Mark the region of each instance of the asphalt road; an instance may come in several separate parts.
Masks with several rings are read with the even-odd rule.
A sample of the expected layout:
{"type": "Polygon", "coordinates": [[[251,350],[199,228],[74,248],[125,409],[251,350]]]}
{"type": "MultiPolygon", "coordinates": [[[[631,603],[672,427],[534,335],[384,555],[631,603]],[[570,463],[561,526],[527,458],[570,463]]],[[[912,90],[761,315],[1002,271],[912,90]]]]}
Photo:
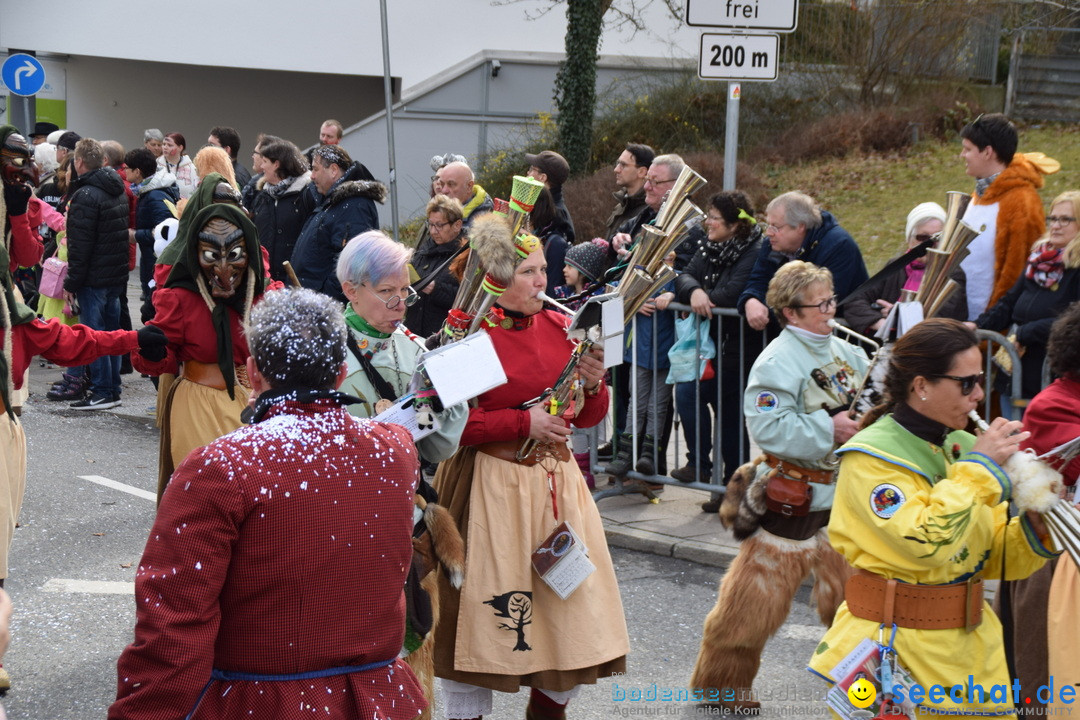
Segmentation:
{"type": "MultiPolygon", "coordinates": [[[[145,420],[102,412],[78,412],[41,399],[31,399],[23,418],[29,442],[29,467],[26,499],[12,549],[10,577],[6,586],[14,601],[13,643],[3,662],[13,677],[13,688],[4,702],[10,718],[41,720],[78,720],[104,717],[116,687],[115,660],[133,635],[134,603],[130,586],[154,515],[154,501],[146,497],[156,486],[157,432],[148,414],[145,420]],[[102,485],[100,477],[140,492],[102,485]]],[[[719,570],[674,559],[617,549],[613,551],[632,645],[626,675],[587,689],[573,702],[570,717],[708,717],[706,712],[685,703],[614,701],[613,690],[623,691],[685,687],[698,649],[702,620],[714,603],[719,570]]],[[[779,698],[763,702],[767,715],[825,715],[822,685],[807,673],[804,666],[822,632],[803,587],[787,623],[767,647],[755,689],[779,698]]],[[[527,692],[513,696],[497,695],[494,718],[523,718],[527,692]]],[[[152,405],[150,392],[125,392],[126,404],[152,405]]],[[[33,372],[39,379],[59,372],[35,367],[33,372]]],[[[125,376],[126,384],[148,383],[137,376],[125,376]]]]}

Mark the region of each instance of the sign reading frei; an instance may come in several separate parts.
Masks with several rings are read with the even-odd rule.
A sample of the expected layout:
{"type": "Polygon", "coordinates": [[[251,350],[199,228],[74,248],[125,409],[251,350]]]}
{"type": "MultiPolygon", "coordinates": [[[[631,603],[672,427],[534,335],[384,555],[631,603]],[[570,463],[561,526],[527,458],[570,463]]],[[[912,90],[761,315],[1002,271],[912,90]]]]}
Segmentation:
{"type": "Polygon", "coordinates": [[[768,30],[787,33],[796,30],[798,13],[798,0],[686,0],[686,21],[687,25],[750,30],[768,30]]]}

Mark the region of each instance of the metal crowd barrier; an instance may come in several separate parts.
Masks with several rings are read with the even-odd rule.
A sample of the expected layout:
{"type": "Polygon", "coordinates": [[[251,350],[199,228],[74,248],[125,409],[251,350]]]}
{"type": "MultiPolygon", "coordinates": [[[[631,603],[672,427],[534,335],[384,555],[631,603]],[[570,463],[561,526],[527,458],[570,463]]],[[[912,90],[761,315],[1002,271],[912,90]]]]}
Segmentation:
{"type": "MultiPolygon", "coordinates": [[[[625,494],[643,494],[652,501],[657,501],[650,484],[670,485],[722,495],[725,469],[729,474],[735,468],[723,468],[721,426],[719,419],[723,412],[723,383],[738,382],[740,430],[739,465],[753,457],[754,445],[748,458],[745,450],[748,438],[741,399],[744,394],[746,381],[742,372],[733,377],[723,375],[721,357],[723,348],[718,347],[713,362],[717,374],[716,409],[712,416],[712,471],[703,478],[698,467],[694,482],[681,482],[666,474],[643,475],[632,468],[624,477],[611,476],[611,485],[596,488],[592,496],[597,500],[625,494]]],[[[1027,403],[1021,392],[1022,359],[1016,347],[1004,336],[993,331],[979,330],[975,334],[985,344],[984,361],[987,378],[986,397],[983,403],[982,414],[985,419],[993,416],[991,384],[995,366],[992,359],[1000,346],[1011,358],[1013,366],[1010,384],[1011,397],[1007,408],[1010,419],[1018,419],[1027,403]]],[[[636,386],[637,354],[637,328],[640,322],[652,322],[653,338],[657,338],[657,325],[661,312],[674,313],[693,312],[687,304],[671,303],[665,311],[657,311],[648,319],[635,316],[628,341],[631,350],[629,407],[631,417],[636,419],[639,399],[636,386]]],[[[718,322],[721,317],[741,318],[738,324],[738,366],[749,369],[760,350],[755,348],[748,349],[746,343],[747,325],[734,308],[713,308],[711,322],[718,322]],[[754,352],[753,358],[747,357],[747,352],[754,352]]],[[[674,450],[673,470],[682,464],[683,450],[682,425],[674,395],[677,387],[671,384],[673,421],[667,451],[674,450]]],[[[606,473],[607,464],[598,460],[597,447],[609,438],[600,438],[596,427],[589,430],[589,463],[593,473],[606,473]]],[[[632,465],[636,462],[643,439],[639,435],[637,422],[626,424],[626,432],[631,433],[632,465]]],[[[612,439],[620,422],[614,416],[616,405],[614,390],[608,420],[612,439]]],[[[695,380],[694,411],[698,411],[702,402],[701,383],[699,379],[695,380]]],[[[658,352],[654,341],[652,350],[653,384],[659,381],[657,368],[658,352]]],[[[871,357],[874,349],[846,335],[840,335],[846,340],[863,347],[871,357]]],[[[1043,387],[1050,382],[1050,372],[1047,364],[1043,369],[1043,387]]],[[[661,461],[658,448],[653,455],[654,467],[661,468],[661,461]]],[[[765,344],[774,339],[775,335],[765,337],[765,344]]]]}

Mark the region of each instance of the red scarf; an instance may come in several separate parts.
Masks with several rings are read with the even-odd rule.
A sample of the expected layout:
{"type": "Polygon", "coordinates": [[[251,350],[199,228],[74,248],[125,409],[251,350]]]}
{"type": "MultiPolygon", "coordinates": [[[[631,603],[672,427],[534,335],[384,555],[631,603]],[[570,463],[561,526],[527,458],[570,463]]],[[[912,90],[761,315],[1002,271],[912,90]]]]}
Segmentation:
{"type": "Polygon", "coordinates": [[[1036,248],[1028,258],[1026,273],[1026,277],[1044,288],[1052,290],[1056,288],[1064,273],[1063,249],[1048,244],[1040,248],[1036,248]]]}

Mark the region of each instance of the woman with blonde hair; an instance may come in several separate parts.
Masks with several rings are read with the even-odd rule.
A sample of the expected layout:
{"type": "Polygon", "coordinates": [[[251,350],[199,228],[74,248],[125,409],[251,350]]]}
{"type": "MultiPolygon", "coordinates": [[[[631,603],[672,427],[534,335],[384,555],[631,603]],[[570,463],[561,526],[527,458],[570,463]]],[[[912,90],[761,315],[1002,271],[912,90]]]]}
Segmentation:
{"type": "Polygon", "coordinates": [[[847,412],[870,363],[863,350],[833,334],[831,322],[836,314],[836,297],[831,270],[796,259],[781,266],[768,284],[766,302],[784,329],[756,359],[750,371],[743,398],[743,410],[749,435],[764,456],[738,469],[730,479],[720,512],[722,520],[734,518],[735,537],[743,543],[719,586],[717,602],[704,621],[700,651],[689,683],[706,704],[727,714],[757,714],[761,708],[751,689],[767,641],[783,624],[802,581],[814,574],[813,598],[822,624],[828,626],[843,598],[843,588],[851,572],[845,560],[831,547],[827,530],[836,484],[837,461],[834,451],[855,434],[859,422],[847,412]]]}
{"type": "Polygon", "coordinates": [[[969,326],[997,331],[1004,331],[1014,328],[1015,342],[1022,353],[1022,397],[1031,399],[1042,389],[1042,373],[1051,326],[1057,316],[1080,297],[1080,191],[1071,190],[1058,195],[1051,204],[1051,210],[1046,219],[1047,233],[1033,245],[1024,272],[1010,291],[969,326]]]}

